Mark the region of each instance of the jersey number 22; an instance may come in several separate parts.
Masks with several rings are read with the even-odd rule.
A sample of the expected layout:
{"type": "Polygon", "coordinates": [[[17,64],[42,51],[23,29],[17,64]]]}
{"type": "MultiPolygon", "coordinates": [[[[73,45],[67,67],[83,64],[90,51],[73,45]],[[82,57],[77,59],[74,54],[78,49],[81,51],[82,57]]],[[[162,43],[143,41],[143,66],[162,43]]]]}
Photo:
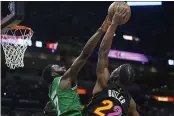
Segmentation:
{"type": "Polygon", "coordinates": [[[119,116],[122,112],[122,110],[120,106],[114,106],[112,101],[108,100],[103,100],[102,103],[104,106],[101,106],[95,109],[94,113],[99,116],[119,116]],[[102,113],[102,111],[111,110],[112,108],[113,106],[113,111],[115,112],[107,114],[102,113]]]}

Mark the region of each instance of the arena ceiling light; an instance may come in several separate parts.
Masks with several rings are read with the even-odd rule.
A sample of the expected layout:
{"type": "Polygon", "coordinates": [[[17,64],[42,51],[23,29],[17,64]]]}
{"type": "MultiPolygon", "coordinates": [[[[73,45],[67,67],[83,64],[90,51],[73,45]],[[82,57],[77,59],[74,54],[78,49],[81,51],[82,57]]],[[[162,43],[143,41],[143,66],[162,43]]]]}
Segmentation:
{"type": "Polygon", "coordinates": [[[168,96],[161,96],[153,95],[155,96],[151,96],[156,100],[162,102],[174,102],[174,97],[168,96]]]}
{"type": "Polygon", "coordinates": [[[148,62],[148,58],[143,54],[130,52],[123,51],[117,50],[112,50],[112,48],[109,52],[108,57],[116,59],[120,59],[124,60],[135,61],[144,63],[148,62]]]}
{"type": "Polygon", "coordinates": [[[123,35],[123,39],[131,41],[139,41],[141,40],[137,37],[129,35],[123,35]]]}
{"type": "Polygon", "coordinates": [[[174,67],[174,60],[170,59],[168,61],[168,65],[173,65],[174,67]]]}
{"type": "Polygon", "coordinates": [[[126,3],[130,6],[157,6],[158,4],[158,6],[162,5],[162,2],[157,1],[151,2],[146,2],[148,1],[144,2],[128,2],[126,3]]]}
{"type": "Polygon", "coordinates": [[[54,43],[48,43],[46,44],[46,48],[53,50],[56,50],[58,45],[58,42],[54,43]]]}
{"type": "Polygon", "coordinates": [[[37,45],[35,46],[41,48],[42,46],[42,42],[40,41],[36,41],[35,45],[37,45]]]}
{"type": "Polygon", "coordinates": [[[77,89],[78,94],[82,95],[86,95],[87,94],[86,89],[79,89],[81,88],[77,89]]]}

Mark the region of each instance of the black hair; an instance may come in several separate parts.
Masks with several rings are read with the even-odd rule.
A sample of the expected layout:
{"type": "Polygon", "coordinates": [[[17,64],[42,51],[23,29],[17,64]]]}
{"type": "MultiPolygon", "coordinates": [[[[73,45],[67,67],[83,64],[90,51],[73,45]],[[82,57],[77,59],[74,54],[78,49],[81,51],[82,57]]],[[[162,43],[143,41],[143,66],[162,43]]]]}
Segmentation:
{"type": "Polygon", "coordinates": [[[115,82],[119,81],[122,83],[120,84],[126,85],[132,83],[134,81],[135,75],[134,71],[131,65],[127,64],[124,64],[120,66],[112,72],[109,82],[111,83],[115,83],[115,82]]]}
{"type": "Polygon", "coordinates": [[[46,81],[50,83],[52,82],[53,78],[51,76],[52,71],[51,68],[52,64],[49,64],[49,65],[45,67],[42,73],[42,78],[43,76],[44,81],[46,81]]]}

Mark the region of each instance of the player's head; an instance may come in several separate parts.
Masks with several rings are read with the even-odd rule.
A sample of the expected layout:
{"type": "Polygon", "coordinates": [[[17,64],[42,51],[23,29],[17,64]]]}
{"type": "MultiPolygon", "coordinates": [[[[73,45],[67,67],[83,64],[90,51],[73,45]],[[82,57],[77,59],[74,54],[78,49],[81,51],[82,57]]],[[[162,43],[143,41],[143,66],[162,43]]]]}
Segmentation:
{"type": "Polygon", "coordinates": [[[49,83],[51,83],[55,77],[62,76],[66,71],[65,67],[63,66],[58,65],[54,64],[49,64],[51,65],[46,66],[44,70],[43,71],[42,75],[43,79],[49,83]]]}
{"type": "Polygon", "coordinates": [[[115,83],[119,81],[122,83],[120,84],[126,85],[130,84],[134,81],[135,77],[135,74],[133,68],[128,64],[124,64],[120,66],[114,70],[113,71],[110,76],[109,84],[110,83],[115,83]]]}

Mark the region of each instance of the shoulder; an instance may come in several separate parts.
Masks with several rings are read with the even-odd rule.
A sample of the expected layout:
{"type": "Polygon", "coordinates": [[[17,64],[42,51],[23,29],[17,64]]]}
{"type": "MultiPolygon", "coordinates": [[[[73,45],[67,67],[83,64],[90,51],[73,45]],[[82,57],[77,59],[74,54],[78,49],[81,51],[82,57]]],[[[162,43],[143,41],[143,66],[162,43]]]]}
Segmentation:
{"type": "Polygon", "coordinates": [[[49,94],[53,94],[51,93],[60,86],[61,77],[55,77],[51,84],[50,85],[49,90],[49,94]]]}
{"type": "Polygon", "coordinates": [[[55,77],[53,81],[52,82],[52,86],[55,86],[60,85],[61,79],[62,81],[62,76],[60,77],[55,77]]]}

